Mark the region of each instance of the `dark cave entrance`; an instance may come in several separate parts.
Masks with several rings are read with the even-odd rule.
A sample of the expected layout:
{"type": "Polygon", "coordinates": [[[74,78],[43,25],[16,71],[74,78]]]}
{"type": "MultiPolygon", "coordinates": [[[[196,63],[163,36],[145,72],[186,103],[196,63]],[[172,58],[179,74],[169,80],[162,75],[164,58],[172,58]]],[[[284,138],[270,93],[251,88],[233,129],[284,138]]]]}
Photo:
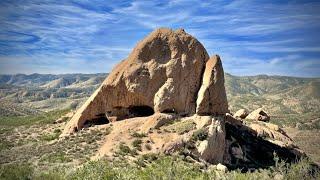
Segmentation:
{"type": "Polygon", "coordinates": [[[95,116],[97,117],[91,120],[86,121],[84,125],[86,126],[90,126],[89,127],[91,126],[98,125],[108,124],[110,122],[106,116],[106,114],[102,113],[95,116]]]}
{"type": "Polygon", "coordinates": [[[136,117],[143,117],[150,116],[154,114],[154,112],[153,108],[152,108],[148,106],[130,106],[128,109],[131,116],[136,117]]]}
{"type": "Polygon", "coordinates": [[[161,113],[165,113],[170,114],[175,113],[175,109],[173,108],[171,109],[166,109],[161,112],[161,113]]]}

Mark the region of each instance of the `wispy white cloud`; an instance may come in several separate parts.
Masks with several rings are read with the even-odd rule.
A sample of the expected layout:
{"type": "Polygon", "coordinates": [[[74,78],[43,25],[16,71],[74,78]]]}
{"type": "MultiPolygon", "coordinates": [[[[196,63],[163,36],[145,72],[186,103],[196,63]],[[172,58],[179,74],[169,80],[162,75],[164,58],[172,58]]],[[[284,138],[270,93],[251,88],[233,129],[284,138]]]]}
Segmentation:
{"type": "Polygon", "coordinates": [[[226,71],[240,75],[265,73],[274,74],[294,74],[299,70],[299,75],[308,76],[320,76],[319,63],[320,49],[319,45],[320,39],[318,32],[320,32],[320,2],[281,2],[275,1],[267,2],[243,0],[229,1],[213,1],[177,0],[169,1],[110,1],[106,2],[93,0],[66,1],[62,2],[52,1],[30,0],[26,1],[0,1],[0,73],[7,72],[56,72],[60,71],[73,72],[103,72],[112,70],[110,64],[114,64],[125,58],[137,42],[155,28],[160,27],[183,28],[202,42],[210,54],[219,53],[224,61],[226,71]],[[285,67],[290,64],[290,69],[285,67]]]}

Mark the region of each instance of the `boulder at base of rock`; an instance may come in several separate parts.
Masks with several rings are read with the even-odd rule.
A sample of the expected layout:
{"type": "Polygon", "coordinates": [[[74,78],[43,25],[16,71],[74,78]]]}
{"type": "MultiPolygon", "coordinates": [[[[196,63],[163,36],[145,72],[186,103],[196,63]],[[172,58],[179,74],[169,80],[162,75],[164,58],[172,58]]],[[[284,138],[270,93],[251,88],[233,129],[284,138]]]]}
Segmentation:
{"type": "Polygon", "coordinates": [[[238,118],[244,119],[248,116],[249,112],[245,109],[241,109],[237,111],[233,116],[233,117],[238,118]]]}
{"type": "Polygon", "coordinates": [[[268,122],[270,119],[270,118],[267,114],[262,108],[259,108],[249,114],[245,119],[255,120],[260,121],[268,122]]]}
{"type": "Polygon", "coordinates": [[[227,172],[228,170],[228,168],[224,165],[220,163],[218,164],[217,164],[216,168],[218,171],[227,172]]]}

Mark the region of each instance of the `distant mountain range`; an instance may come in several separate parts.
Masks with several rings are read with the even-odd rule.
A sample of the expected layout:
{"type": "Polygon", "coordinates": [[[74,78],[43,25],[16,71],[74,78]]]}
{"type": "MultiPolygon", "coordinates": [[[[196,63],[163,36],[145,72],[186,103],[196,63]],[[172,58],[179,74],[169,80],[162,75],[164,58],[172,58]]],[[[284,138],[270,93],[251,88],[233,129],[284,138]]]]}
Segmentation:
{"type": "MultiPolygon", "coordinates": [[[[70,107],[75,107],[82,103],[102,82],[108,74],[99,73],[101,74],[65,74],[61,75],[43,74],[35,74],[27,75],[23,74],[11,75],[0,75],[0,115],[22,115],[36,113],[40,111],[47,111],[55,109],[60,109],[70,107]]],[[[234,76],[226,73],[225,78],[225,84],[229,103],[229,107],[232,113],[241,108],[246,108],[250,111],[261,106],[274,115],[311,113],[319,112],[320,106],[320,78],[303,78],[279,76],[269,76],[265,75],[251,76],[234,76]]]]}
{"type": "Polygon", "coordinates": [[[305,113],[319,111],[320,107],[320,78],[303,78],[280,76],[269,76],[265,75],[251,76],[239,77],[226,74],[226,80],[225,84],[231,111],[241,108],[254,109],[262,105],[267,111],[278,114],[305,113]]]}
{"type": "Polygon", "coordinates": [[[21,74],[15,75],[0,75],[0,115],[23,115],[37,113],[40,111],[48,111],[56,109],[62,109],[70,107],[75,107],[91,94],[101,83],[108,74],[64,74],[60,75],[44,74],[33,74],[29,75],[21,74]]]}

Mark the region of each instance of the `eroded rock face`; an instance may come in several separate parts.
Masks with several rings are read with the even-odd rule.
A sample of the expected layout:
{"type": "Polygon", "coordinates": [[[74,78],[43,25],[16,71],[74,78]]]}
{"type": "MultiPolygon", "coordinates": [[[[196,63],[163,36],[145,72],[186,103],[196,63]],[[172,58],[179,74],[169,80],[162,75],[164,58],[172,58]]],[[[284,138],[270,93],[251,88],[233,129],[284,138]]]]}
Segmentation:
{"type": "Polygon", "coordinates": [[[269,123],[262,122],[256,121],[246,122],[243,124],[235,124],[230,121],[226,121],[226,145],[224,159],[223,163],[232,169],[240,168],[244,170],[247,170],[259,168],[265,168],[274,165],[274,155],[276,155],[282,160],[286,162],[293,162],[305,156],[304,152],[303,152],[296,146],[294,144],[291,138],[280,128],[276,125],[269,123]]]}
{"type": "Polygon", "coordinates": [[[197,147],[198,152],[199,154],[199,158],[203,160],[212,164],[222,163],[224,154],[225,146],[225,123],[224,119],[220,117],[221,118],[212,118],[212,122],[208,127],[207,125],[208,136],[205,140],[201,141],[197,147]]]}
{"type": "Polygon", "coordinates": [[[215,55],[208,60],[206,64],[205,69],[202,80],[202,84],[200,89],[198,93],[196,113],[200,115],[213,115],[211,114],[219,115],[224,114],[229,111],[228,110],[228,105],[225,88],[224,83],[224,73],[222,65],[222,63],[219,56],[215,55]]]}
{"type": "Polygon", "coordinates": [[[227,112],[228,108],[224,86],[224,82],[223,71],[221,61],[218,56],[213,56],[209,61],[209,56],[202,44],[193,37],[181,29],[175,31],[163,28],[154,31],[138,44],[127,58],[117,65],[103,83],[76,113],[65,129],[64,134],[71,133],[83,127],[84,123],[95,119],[104,118],[108,121],[115,121],[128,118],[140,116],[148,116],[153,114],[153,112],[159,113],[166,112],[173,112],[178,114],[191,115],[195,113],[204,114],[223,114],[227,112]]]}

